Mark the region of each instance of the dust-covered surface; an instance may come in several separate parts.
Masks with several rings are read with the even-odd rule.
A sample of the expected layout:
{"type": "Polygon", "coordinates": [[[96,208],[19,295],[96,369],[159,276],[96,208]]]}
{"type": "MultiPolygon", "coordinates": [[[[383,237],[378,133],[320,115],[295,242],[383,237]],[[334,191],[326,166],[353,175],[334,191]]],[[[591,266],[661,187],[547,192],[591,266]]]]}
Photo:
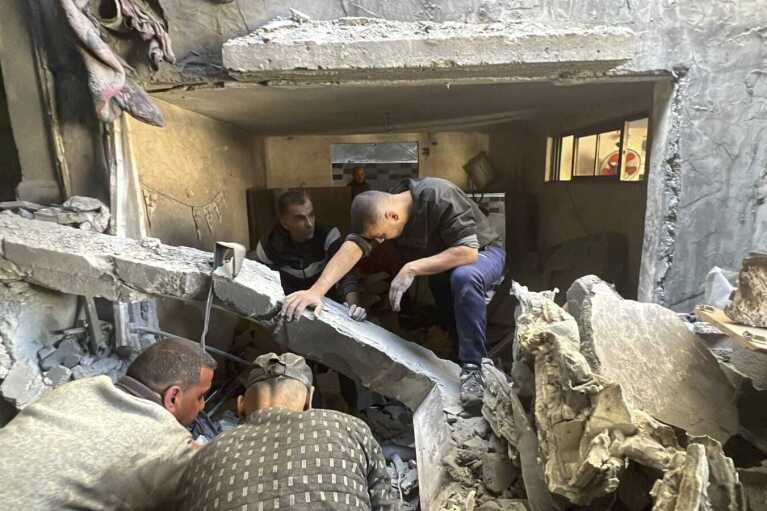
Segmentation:
{"type": "Polygon", "coordinates": [[[553,64],[561,71],[605,71],[632,58],[634,33],[629,29],[610,26],[594,27],[571,24],[513,23],[477,24],[461,23],[402,22],[368,18],[342,18],[334,21],[308,21],[278,20],[267,24],[248,35],[228,41],[222,48],[225,67],[236,77],[243,80],[290,79],[294,71],[306,79],[352,79],[362,70],[384,78],[381,72],[386,71],[385,79],[397,79],[396,70],[415,68],[421,69],[420,78],[438,77],[440,68],[452,71],[482,67],[503,66],[508,73],[520,76],[556,75],[553,64]]]}
{"type": "Polygon", "coordinates": [[[753,252],[744,258],[742,268],[738,277],[738,286],[733,295],[732,300],[725,310],[726,314],[735,322],[754,327],[767,328],[767,252],[753,252]]]}

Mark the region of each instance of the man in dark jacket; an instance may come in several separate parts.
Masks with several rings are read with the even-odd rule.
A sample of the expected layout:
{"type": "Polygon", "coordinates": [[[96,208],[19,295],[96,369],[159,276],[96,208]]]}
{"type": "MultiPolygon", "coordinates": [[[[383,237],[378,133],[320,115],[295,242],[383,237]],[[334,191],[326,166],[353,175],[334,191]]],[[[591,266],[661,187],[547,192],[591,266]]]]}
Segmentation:
{"type": "Polygon", "coordinates": [[[428,276],[433,295],[445,318],[449,318],[457,338],[459,361],[462,365],[461,384],[461,399],[465,408],[477,411],[481,407],[483,392],[480,367],[482,358],[487,357],[486,342],[486,295],[501,279],[504,273],[506,253],[500,242],[500,237],[492,228],[487,218],[470,198],[451,182],[437,178],[405,179],[389,193],[373,191],[363,192],[354,199],[351,209],[352,231],[310,290],[293,293],[287,297],[283,310],[288,320],[298,319],[307,307],[314,307],[315,314],[319,313],[321,298],[332,286],[352,269],[363,256],[368,256],[375,245],[391,239],[405,263],[391,283],[389,296],[392,310],[398,311],[402,297],[417,276],[428,276]]]}
{"type": "MultiPolygon", "coordinates": [[[[253,258],[279,272],[283,289],[286,294],[308,289],[316,282],[326,265],[342,244],[343,240],[338,229],[316,224],[313,204],[308,194],[303,190],[290,190],[279,196],[277,205],[278,221],[273,228],[258,244],[253,258]]],[[[336,284],[334,297],[347,304],[351,316],[359,320],[365,319],[366,310],[359,306],[358,281],[355,272],[349,272],[336,284]]]]}

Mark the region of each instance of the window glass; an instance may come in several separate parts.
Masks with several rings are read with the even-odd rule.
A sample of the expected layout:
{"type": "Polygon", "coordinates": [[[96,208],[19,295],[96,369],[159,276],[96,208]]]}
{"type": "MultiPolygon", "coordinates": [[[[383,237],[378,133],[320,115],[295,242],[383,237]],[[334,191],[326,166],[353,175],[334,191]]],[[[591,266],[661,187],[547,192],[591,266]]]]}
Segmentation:
{"type": "Polygon", "coordinates": [[[569,136],[561,138],[561,146],[559,166],[559,181],[570,181],[572,174],[573,150],[574,140],[574,136],[569,136]]]}
{"type": "Polygon", "coordinates": [[[555,145],[555,139],[551,137],[547,137],[546,142],[546,151],[545,174],[545,182],[549,182],[552,181],[552,175],[554,171],[553,165],[554,157],[553,153],[555,145]]]}
{"type": "Polygon", "coordinates": [[[588,135],[590,136],[579,137],[577,138],[576,149],[576,159],[575,176],[593,176],[594,174],[597,139],[597,135],[588,135]]]}
{"type": "Polygon", "coordinates": [[[624,126],[623,160],[621,166],[621,181],[640,181],[644,179],[646,159],[646,152],[648,125],[648,119],[645,118],[633,121],[627,121],[624,126]]]}
{"type": "Polygon", "coordinates": [[[596,175],[601,176],[617,176],[618,170],[621,130],[612,131],[598,134],[598,154],[597,159],[599,167],[596,175]]]}

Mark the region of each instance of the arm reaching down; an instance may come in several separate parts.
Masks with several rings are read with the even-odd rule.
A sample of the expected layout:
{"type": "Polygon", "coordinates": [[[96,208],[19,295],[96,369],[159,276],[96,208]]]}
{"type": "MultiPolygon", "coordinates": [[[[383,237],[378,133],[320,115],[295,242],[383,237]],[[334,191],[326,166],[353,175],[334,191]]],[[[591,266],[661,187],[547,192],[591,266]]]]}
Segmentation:
{"type": "Polygon", "coordinates": [[[426,276],[441,273],[463,265],[474,263],[480,255],[477,248],[466,246],[454,246],[432,256],[413,261],[404,265],[391,284],[389,296],[391,308],[395,312],[400,310],[401,298],[411,285],[416,276],[426,276]]]}
{"type": "Polygon", "coordinates": [[[299,319],[307,307],[313,306],[315,315],[320,315],[323,297],[342,277],[352,270],[363,254],[362,249],[355,243],[351,241],[345,241],[327,264],[318,280],[310,289],[293,293],[286,297],[282,310],[282,314],[289,321],[299,319]]]}

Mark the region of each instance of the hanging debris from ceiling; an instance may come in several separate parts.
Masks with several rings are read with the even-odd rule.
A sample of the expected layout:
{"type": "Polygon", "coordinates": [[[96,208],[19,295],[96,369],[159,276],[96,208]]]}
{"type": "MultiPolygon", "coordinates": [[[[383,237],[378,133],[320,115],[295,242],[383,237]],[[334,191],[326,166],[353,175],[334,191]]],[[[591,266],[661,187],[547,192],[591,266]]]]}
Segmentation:
{"type": "MultiPolygon", "coordinates": [[[[59,0],[68,23],[76,37],[79,50],[88,73],[88,82],[93,98],[98,119],[105,123],[111,123],[125,111],[135,118],[148,124],[160,127],[165,126],[162,114],[146,93],[127,73],[135,71],[105,42],[100,30],[101,23],[89,12],[89,0],[59,0]]],[[[143,39],[149,41],[149,61],[155,69],[163,59],[173,64],[175,59],[164,24],[153,14],[136,1],[130,0],[114,0],[114,10],[116,18],[110,21],[110,25],[126,27],[139,33],[143,39]]]]}

